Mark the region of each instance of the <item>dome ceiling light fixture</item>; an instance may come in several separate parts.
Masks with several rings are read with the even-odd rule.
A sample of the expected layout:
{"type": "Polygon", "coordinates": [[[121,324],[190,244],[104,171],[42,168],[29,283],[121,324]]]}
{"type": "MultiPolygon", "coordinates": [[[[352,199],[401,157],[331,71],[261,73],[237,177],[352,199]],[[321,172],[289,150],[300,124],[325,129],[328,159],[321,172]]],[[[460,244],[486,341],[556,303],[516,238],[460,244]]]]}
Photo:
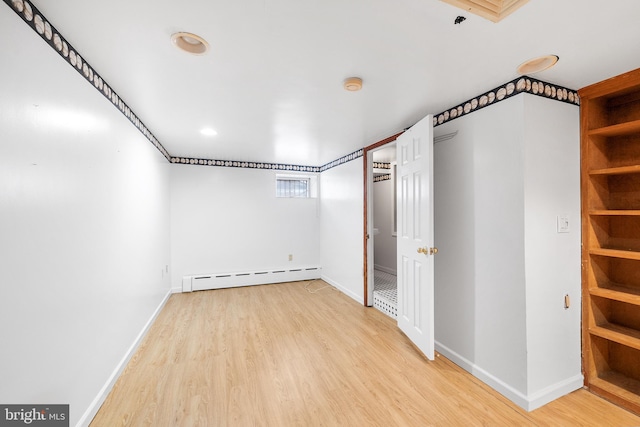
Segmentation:
{"type": "Polygon", "coordinates": [[[207,41],[201,37],[195,34],[186,32],[178,32],[171,35],[171,41],[173,45],[182,50],[189,53],[196,55],[202,55],[206,53],[209,49],[209,45],[207,41]]]}
{"type": "Polygon", "coordinates": [[[343,85],[345,90],[350,91],[358,91],[362,89],[362,85],[363,83],[361,78],[357,77],[351,77],[344,80],[344,84],[343,85]]]}
{"type": "Polygon", "coordinates": [[[523,75],[537,73],[548,69],[554,66],[558,62],[559,58],[557,55],[546,55],[540,57],[534,58],[524,62],[518,66],[517,71],[520,75],[523,75]]]}

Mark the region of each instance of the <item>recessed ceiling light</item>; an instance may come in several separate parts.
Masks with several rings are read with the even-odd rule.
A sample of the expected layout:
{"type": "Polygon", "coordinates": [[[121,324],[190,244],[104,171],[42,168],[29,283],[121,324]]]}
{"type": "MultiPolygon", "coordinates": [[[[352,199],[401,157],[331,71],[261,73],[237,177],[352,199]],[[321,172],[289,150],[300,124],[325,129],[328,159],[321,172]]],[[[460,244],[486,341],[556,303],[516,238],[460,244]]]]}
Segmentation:
{"type": "Polygon", "coordinates": [[[559,61],[559,57],[555,55],[546,55],[540,57],[534,58],[524,62],[518,66],[517,71],[520,75],[530,74],[540,72],[550,68],[555,65],[559,61]]]}
{"type": "Polygon", "coordinates": [[[201,37],[197,35],[191,33],[183,32],[180,32],[172,34],[171,39],[172,43],[178,48],[182,50],[192,54],[199,55],[205,54],[208,50],[209,46],[208,42],[201,37]]]}
{"type": "Polygon", "coordinates": [[[362,87],[362,79],[358,77],[351,77],[344,80],[344,88],[348,91],[359,91],[362,87]]]}
{"type": "Polygon", "coordinates": [[[203,135],[208,136],[213,136],[217,135],[217,133],[214,129],[210,128],[204,128],[199,132],[203,135]]]}

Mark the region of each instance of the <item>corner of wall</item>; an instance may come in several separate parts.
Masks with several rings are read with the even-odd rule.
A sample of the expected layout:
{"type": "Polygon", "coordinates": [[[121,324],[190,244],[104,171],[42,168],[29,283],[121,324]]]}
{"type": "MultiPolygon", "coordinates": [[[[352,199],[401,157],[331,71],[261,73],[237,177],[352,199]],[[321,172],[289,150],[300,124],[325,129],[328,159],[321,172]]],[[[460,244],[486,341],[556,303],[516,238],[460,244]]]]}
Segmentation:
{"type": "Polygon", "coordinates": [[[142,342],[150,328],[173,293],[173,289],[168,291],[160,303],[136,337],[133,342],[120,361],[116,366],[114,370],[89,406],[85,411],[78,422],[76,426],[89,426],[89,425],[97,413],[107,397],[115,385],[118,379],[142,342]]]}

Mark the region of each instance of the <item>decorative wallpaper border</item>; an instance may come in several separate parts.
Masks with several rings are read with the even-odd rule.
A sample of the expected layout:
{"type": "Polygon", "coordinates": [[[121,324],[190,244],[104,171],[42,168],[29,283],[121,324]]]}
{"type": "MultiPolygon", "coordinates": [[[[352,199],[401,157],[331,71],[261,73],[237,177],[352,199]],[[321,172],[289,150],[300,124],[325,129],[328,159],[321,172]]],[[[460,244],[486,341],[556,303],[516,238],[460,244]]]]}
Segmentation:
{"type": "Polygon", "coordinates": [[[320,167],[320,172],[323,172],[332,168],[338,166],[356,159],[362,157],[364,152],[364,147],[340,158],[326,164],[320,167]]]}
{"type": "Polygon", "coordinates": [[[391,163],[383,162],[373,162],[373,168],[380,169],[391,169],[391,163]]]}
{"type": "Polygon", "coordinates": [[[580,102],[577,91],[526,76],[522,76],[451,108],[433,117],[433,123],[434,127],[479,110],[483,108],[522,93],[527,93],[551,99],[557,101],[579,106],[580,102]]]}
{"type": "Polygon", "coordinates": [[[91,84],[121,112],[162,154],[166,159],[170,159],[169,153],[133,111],[112,88],[78,52],[43,15],[33,4],[26,0],[3,0],[18,15],[55,51],[84,78],[91,84]]]}
{"type": "Polygon", "coordinates": [[[198,165],[207,166],[227,167],[257,169],[278,170],[285,171],[308,172],[316,173],[320,171],[320,167],[314,166],[295,165],[263,162],[237,161],[204,159],[181,157],[171,157],[170,162],[176,164],[198,165]]]}
{"type": "Polygon", "coordinates": [[[204,159],[184,157],[173,157],[170,159],[171,163],[178,164],[209,166],[257,169],[279,170],[305,172],[319,173],[359,158],[363,156],[364,149],[360,149],[322,166],[316,166],[296,165],[275,163],[263,162],[237,161],[226,160],[204,159]]]}
{"type": "MultiPolygon", "coordinates": [[[[360,149],[326,164],[321,166],[294,165],[277,163],[203,159],[184,157],[172,157],[164,147],[133,111],[111,87],[43,15],[29,0],[3,0],[26,23],[55,51],[119,110],[161,153],[170,163],[179,164],[276,170],[319,173],[359,158],[363,156],[364,149],[360,149]]],[[[433,116],[433,123],[435,127],[522,93],[527,93],[557,101],[579,106],[580,100],[577,91],[526,76],[522,76],[433,116]]]]}
{"type": "Polygon", "coordinates": [[[391,174],[386,174],[382,175],[374,176],[373,181],[374,182],[380,182],[384,181],[391,180],[391,174]]]}
{"type": "Polygon", "coordinates": [[[170,159],[171,163],[208,166],[245,168],[254,169],[283,170],[288,171],[306,172],[319,173],[348,162],[354,160],[363,156],[364,149],[360,149],[322,166],[316,166],[296,165],[275,163],[263,162],[237,161],[207,159],[203,159],[184,157],[173,157],[170,159]]]}

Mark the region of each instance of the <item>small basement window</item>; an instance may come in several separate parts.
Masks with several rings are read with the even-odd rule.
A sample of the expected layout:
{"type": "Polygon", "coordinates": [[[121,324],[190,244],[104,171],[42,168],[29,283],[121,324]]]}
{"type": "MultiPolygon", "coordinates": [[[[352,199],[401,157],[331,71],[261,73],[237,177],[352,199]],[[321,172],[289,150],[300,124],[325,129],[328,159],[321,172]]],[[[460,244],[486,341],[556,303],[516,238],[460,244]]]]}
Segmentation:
{"type": "Polygon", "coordinates": [[[317,197],[317,177],[313,175],[300,175],[280,174],[276,174],[276,197],[283,198],[312,198],[317,197]]]}

